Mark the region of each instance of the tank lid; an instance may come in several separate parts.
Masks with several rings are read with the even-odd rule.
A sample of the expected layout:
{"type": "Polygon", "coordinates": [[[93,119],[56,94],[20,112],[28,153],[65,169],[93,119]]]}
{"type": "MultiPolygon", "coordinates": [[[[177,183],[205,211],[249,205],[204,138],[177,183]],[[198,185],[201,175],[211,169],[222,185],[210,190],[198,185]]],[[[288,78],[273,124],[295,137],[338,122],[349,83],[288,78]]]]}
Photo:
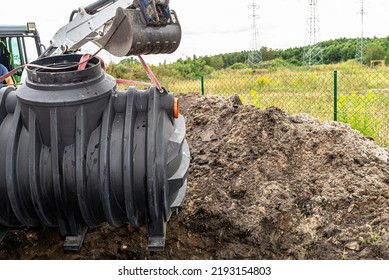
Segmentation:
{"type": "Polygon", "coordinates": [[[83,104],[87,102],[93,102],[96,100],[107,97],[114,91],[116,84],[115,79],[109,75],[105,73],[98,58],[93,58],[87,62],[86,67],[79,67],[82,55],[76,54],[71,54],[44,58],[37,60],[27,67],[27,77],[26,82],[17,89],[17,97],[21,103],[30,105],[49,106],[58,106],[63,107],[83,104]]]}
{"type": "Polygon", "coordinates": [[[95,57],[88,61],[84,70],[78,70],[78,68],[82,55],[78,54],[71,54],[69,55],[64,55],[41,58],[31,63],[26,69],[28,81],[34,84],[57,85],[70,84],[84,82],[95,79],[101,76],[103,71],[99,59],[95,57]]]}

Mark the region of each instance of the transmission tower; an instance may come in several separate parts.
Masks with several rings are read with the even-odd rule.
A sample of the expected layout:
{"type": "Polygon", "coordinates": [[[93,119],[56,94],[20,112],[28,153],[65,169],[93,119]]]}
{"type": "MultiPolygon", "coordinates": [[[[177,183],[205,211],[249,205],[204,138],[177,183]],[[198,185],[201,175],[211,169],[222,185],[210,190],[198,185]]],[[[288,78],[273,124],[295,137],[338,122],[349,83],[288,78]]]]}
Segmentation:
{"type": "Polygon", "coordinates": [[[324,63],[323,62],[323,53],[321,45],[319,41],[320,39],[320,27],[318,13],[318,7],[317,0],[308,0],[308,10],[306,30],[306,45],[304,49],[303,60],[303,64],[310,66],[324,63]]]}
{"type": "Polygon", "coordinates": [[[361,17],[361,30],[360,37],[358,41],[357,47],[356,58],[360,63],[364,63],[364,58],[366,50],[366,42],[364,38],[364,22],[366,11],[364,3],[364,0],[361,0],[361,7],[358,13],[361,17]]]}
{"type": "Polygon", "coordinates": [[[256,2],[255,0],[252,0],[252,2],[248,7],[252,12],[249,17],[252,21],[251,26],[251,37],[249,53],[248,60],[248,64],[251,66],[255,66],[259,64],[262,60],[262,55],[260,49],[259,37],[258,22],[259,17],[260,17],[258,12],[260,7],[256,2]]]}

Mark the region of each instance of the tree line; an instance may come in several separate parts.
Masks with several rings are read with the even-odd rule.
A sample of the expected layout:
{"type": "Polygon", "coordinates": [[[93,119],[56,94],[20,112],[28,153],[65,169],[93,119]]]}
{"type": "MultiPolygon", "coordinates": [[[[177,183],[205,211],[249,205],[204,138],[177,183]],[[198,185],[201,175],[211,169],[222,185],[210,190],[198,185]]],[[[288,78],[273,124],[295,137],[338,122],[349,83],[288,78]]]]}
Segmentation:
{"type": "MultiPolygon", "coordinates": [[[[201,75],[209,75],[212,71],[226,69],[238,69],[251,67],[247,63],[250,52],[247,51],[238,52],[198,57],[196,56],[178,59],[176,62],[169,64],[164,63],[152,68],[160,75],[187,78],[197,78],[201,75]]],[[[260,49],[262,56],[262,62],[256,67],[265,69],[275,67],[302,66],[303,62],[304,47],[298,47],[286,49],[285,50],[263,47],[260,49]]],[[[322,42],[321,45],[323,52],[323,64],[333,64],[350,60],[355,59],[357,55],[358,44],[360,39],[341,38],[322,42]]],[[[389,62],[389,36],[384,38],[365,38],[366,51],[362,63],[370,65],[370,60],[385,60],[387,65],[389,62]]],[[[141,67],[140,62],[133,58],[128,58],[117,64],[112,64],[108,66],[108,71],[117,77],[128,78],[143,78],[144,74],[142,71],[138,71],[141,67]]]]}
{"type": "MultiPolygon", "coordinates": [[[[323,64],[333,64],[348,61],[356,58],[360,39],[355,39],[341,38],[322,42],[321,45],[323,52],[323,64]]],[[[281,59],[290,65],[301,66],[303,62],[304,47],[296,47],[283,50],[281,49],[272,49],[267,47],[263,47],[260,49],[262,56],[262,61],[266,63],[275,59],[281,59]]],[[[363,40],[366,47],[365,54],[363,58],[363,62],[369,65],[371,60],[384,60],[388,65],[389,61],[389,37],[383,38],[367,38],[363,40]]],[[[232,67],[237,63],[241,63],[246,64],[249,54],[248,50],[240,52],[201,57],[200,59],[204,60],[207,65],[215,69],[219,69],[232,67]]]]}

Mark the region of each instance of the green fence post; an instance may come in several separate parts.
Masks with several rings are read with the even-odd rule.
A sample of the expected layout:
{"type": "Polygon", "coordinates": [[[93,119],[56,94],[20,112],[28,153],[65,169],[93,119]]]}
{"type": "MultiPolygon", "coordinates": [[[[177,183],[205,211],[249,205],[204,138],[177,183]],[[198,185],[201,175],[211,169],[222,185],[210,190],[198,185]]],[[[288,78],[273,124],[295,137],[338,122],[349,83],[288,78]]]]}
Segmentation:
{"type": "Polygon", "coordinates": [[[334,72],[334,121],[338,121],[338,74],[336,69],[334,72]]]}
{"type": "Polygon", "coordinates": [[[203,97],[205,94],[204,78],[204,76],[202,75],[200,76],[201,82],[201,91],[203,97]]]}

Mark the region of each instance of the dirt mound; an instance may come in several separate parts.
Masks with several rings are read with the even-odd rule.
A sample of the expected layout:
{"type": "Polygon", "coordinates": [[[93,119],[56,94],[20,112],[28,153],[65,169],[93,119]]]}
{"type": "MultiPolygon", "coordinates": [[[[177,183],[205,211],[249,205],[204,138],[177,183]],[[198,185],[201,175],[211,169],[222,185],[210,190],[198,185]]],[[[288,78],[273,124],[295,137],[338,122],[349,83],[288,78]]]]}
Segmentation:
{"type": "Polygon", "coordinates": [[[0,258],[23,259],[43,258],[48,259],[260,259],[389,259],[389,178],[388,151],[379,147],[370,139],[353,130],[349,126],[333,122],[324,124],[305,114],[289,116],[275,107],[261,110],[248,106],[243,106],[237,96],[227,100],[220,97],[202,97],[194,94],[180,96],[182,109],[187,121],[187,137],[191,150],[192,161],[188,182],[188,192],[185,206],[178,216],[173,216],[167,227],[167,246],[165,252],[155,253],[147,252],[145,230],[123,227],[115,229],[105,225],[97,229],[90,229],[80,253],[64,254],[62,250],[62,242],[55,231],[47,228],[16,230],[11,231],[0,246],[0,258]]]}

